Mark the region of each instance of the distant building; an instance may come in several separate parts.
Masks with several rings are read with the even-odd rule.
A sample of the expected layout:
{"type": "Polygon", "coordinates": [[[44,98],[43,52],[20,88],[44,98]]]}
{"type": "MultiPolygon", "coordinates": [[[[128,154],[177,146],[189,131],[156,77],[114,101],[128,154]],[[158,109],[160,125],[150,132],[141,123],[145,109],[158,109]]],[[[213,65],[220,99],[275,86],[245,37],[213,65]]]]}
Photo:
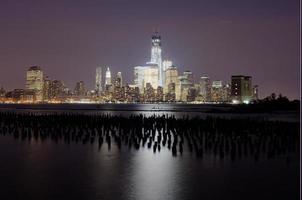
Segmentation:
{"type": "Polygon", "coordinates": [[[4,88],[1,86],[0,91],[0,97],[5,97],[6,92],[4,88]]]}
{"type": "Polygon", "coordinates": [[[188,87],[188,92],[186,101],[188,102],[192,102],[195,101],[197,94],[196,88],[194,87],[190,87],[189,89],[188,87]]]}
{"type": "Polygon", "coordinates": [[[51,98],[51,81],[49,77],[47,76],[44,77],[43,93],[43,100],[45,101],[49,101],[51,98]]]}
{"type": "Polygon", "coordinates": [[[178,77],[179,81],[179,85],[177,85],[176,90],[176,99],[177,101],[181,101],[186,102],[189,94],[189,89],[192,87],[194,87],[193,80],[193,75],[191,71],[186,71],[182,73],[184,74],[183,75],[178,77]]]}
{"type": "Polygon", "coordinates": [[[25,89],[27,90],[21,89],[14,89],[13,91],[7,92],[5,97],[13,102],[19,103],[17,102],[26,103],[35,103],[36,101],[36,91],[31,89],[25,89]]]}
{"type": "Polygon", "coordinates": [[[100,94],[102,91],[102,67],[97,67],[96,70],[95,86],[95,91],[97,95],[101,95],[100,94]]]}
{"type": "Polygon", "coordinates": [[[252,99],[252,77],[250,76],[237,75],[231,77],[231,94],[232,102],[235,103],[249,103],[252,99]]]}
{"type": "Polygon", "coordinates": [[[231,88],[230,84],[225,84],[223,87],[223,92],[222,101],[225,102],[231,102],[231,88]]]}
{"type": "Polygon", "coordinates": [[[213,102],[223,102],[223,87],[222,82],[221,80],[217,80],[212,82],[211,93],[211,97],[213,102]]]}
{"type": "Polygon", "coordinates": [[[130,102],[139,102],[140,98],[139,86],[138,88],[137,85],[126,85],[125,88],[125,101],[130,102]]]}
{"type": "Polygon", "coordinates": [[[159,102],[163,102],[164,98],[163,89],[163,87],[159,86],[157,87],[156,96],[156,101],[159,102]]]}
{"type": "MultiPolygon", "coordinates": [[[[51,83],[51,98],[54,99],[61,98],[66,95],[65,88],[65,86],[63,82],[59,80],[53,80],[51,83]]],[[[86,94],[84,83],[83,81],[80,81],[78,86],[79,88],[78,92],[79,96],[82,96],[86,94]]]]}
{"type": "Polygon", "coordinates": [[[210,78],[206,76],[202,76],[200,79],[199,84],[200,85],[199,90],[199,94],[198,94],[200,97],[201,101],[208,102],[211,100],[211,89],[210,78]]]}
{"type": "Polygon", "coordinates": [[[176,83],[171,82],[171,83],[168,84],[167,89],[167,93],[165,95],[165,101],[170,102],[175,102],[176,100],[176,83]]]}
{"type": "Polygon", "coordinates": [[[144,89],[149,82],[153,89],[158,87],[158,68],[157,64],[149,64],[145,66],[138,66],[134,68],[134,82],[137,86],[139,89],[141,94],[143,94],[144,93],[144,89]]]}
{"type": "Polygon", "coordinates": [[[76,86],[74,90],[74,94],[77,96],[84,96],[86,95],[86,91],[85,86],[83,81],[80,81],[76,83],[76,86]]]}
{"type": "Polygon", "coordinates": [[[105,78],[105,85],[112,85],[111,77],[111,73],[109,68],[108,66],[106,71],[105,78]]]}
{"type": "Polygon", "coordinates": [[[146,85],[144,93],[144,101],[147,102],[152,102],[156,101],[156,97],[155,94],[156,96],[155,89],[151,86],[153,85],[148,82],[146,85]]]}
{"type": "Polygon", "coordinates": [[[26,90],[30,90],[34,91],[36,98],[35,100],[38,101],[42,101],[43,99],[43,88],[44,82],[43,77],[43,73],[40,67],[38,66],[32,66],[27,70],[26,81],[26,90]]]}
{"type": "Polygon", "coordinates": [[[114,87],[117,87],[121,88],[122,86],[122,73],[120,72],[119,71],[116,75],[114,82],[114,87]]]}
{"type": "MultiPolygon", "coordinates": [[[[155,87],[156,89],[158,85],[161,86],[163,86],[163,72],[164,74],[162,59],[161,39],[161,37],[157,31],[152,35],[152,41],[151,39],[152,46],[151,51],[151,64],[156,64],[157,64],[158,68],[158,81],[157,86],[153,85],[152,84],[153,89],[155,87]]],[[[150,63],[146,63],[149,64],[150,64],[150,63]]]]}
{"type": "Polygon", "coordinates": [[[172,61],[168,60],[164,60],[162,64],[163,66],[163,76],[162,77],[163,81],[163,85],[161,86],[165,87],[166,85],[166,73],[167,69],[173,65],[172,61]]]}
{"type": "Polygon", "coordinates": [[[255,100],[255,101],[259,99],[259,89],[258,85],[254,85],[253,88],[253,100],[255,100]]]}
{"type": "MultiPolygon", "coordinates": [[[[170,90],[169,92],[169,85],[172,83],[174,83],[174,89],[175,87],[175,86],[178,81],[178,72],[177,67],[176,67],[172,65],[168,67],[165,71],[165,81],[164,90],[164,94],[170,93],[170,95],[172,91],[170,90]]],[[[175,88],[173,92],[174,94],[175,92],[175,88]]]]}

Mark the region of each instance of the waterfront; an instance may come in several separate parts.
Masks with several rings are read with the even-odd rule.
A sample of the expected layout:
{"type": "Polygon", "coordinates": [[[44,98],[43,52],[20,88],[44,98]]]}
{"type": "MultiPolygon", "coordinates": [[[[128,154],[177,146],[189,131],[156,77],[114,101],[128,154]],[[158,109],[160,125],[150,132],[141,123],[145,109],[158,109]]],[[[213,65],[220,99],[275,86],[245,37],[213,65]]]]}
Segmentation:
{"type": "Polygon", "coordinates": [[[148,116],[155,115],[159,116],[164,115],[172,115],[176,117],[180,117],[187,116],[192,117],[197,116],[203,118],[207,116],[221,117],[230,118],[228,117],[250,118],[287,121],[299,122],[300,118],[300,114],[298,110],[292,110],[264,112],[235,112],[231,111],[239,105],[225,104],[197,104],[177,103],[169,104],[165,103],[159,104],[158,103],[152,104],[139,104],[135,103],[111,104],[106,104],[0,104],[0,112],[16,112],[23,113],[21,112],[43,113],[70,113],[93,114],[102,114],[119,115],[128,116],[132,114],[142,114],[148,116]]]}
{"type": "MultiPolygon", "coordinates": [[[[0,158],[2,162],[0,166],[0,199],[166,199],[286,199],[299,199],[299,143],[298,123],[291,120],[280,122],[263,118],[236,117],[232,119],[233,115],[218,121],[209,113],[189,112],[191,110],[198,111],[198,106],[192,105],[189,110],[183,105],[179,107],[175,106],[180,112],[172,112],[168,116],[179,115],[177,123],[171,123],[184,131],[192,122],[197,125],[188,130],[189,137],[185,137],[182,154],[177,144],[177,156],[173,156],[173,150],[163,145],[154,152],[154,140],[151,147],[140,145],[137,149],[135,143],[119,146],[114,133],[110,143],[105,138],[100,148],[99,139],[90,140],[94,134],[90,129],[98,125],[94,121],[100,119],[100,126],[114,123],[113,130],[117,123],[124,120],[122,128],[124,135],[136,140],[139,134],[135,131],[131,133],[132,128],[149,126],[140,123],[134,124],[129,119],[129,115],[145,114],[146,119],[157,123],[163,111],[151,111],[140,105],[135,105],[138,111],[133,111],[133,106],[123,111],[114,105],[107,105],[110,112],[87,108],[87,104],[80,108],[76,105],[69,105],[75,109],[68,108],[63,111],[59,109],[47,109],[39,107],[12,109],[9,113],[7,109],[2,109],[2,113],[10,114],[12,118],[6,117],[2,120],[2,126],[12,128],[8,130],[1,128],[0,141],[0,158]],[[195,132],[200,123],[213,134],[204,134],[202,157],[194,147],[191,152],[187,140],[193,141],[195,132]],[[244,145],[245,141],[249,141],[240,130],[235,128],[236,124],[240,127],[250,124],[246,129],[251,137],[252,144],[247,146],[246,154],[244,145]],[[224,145],[222,151],[215,152],[215,143],[220,144],[222,140],[228,141],[231,146],[237,146],[235,153],[224,145]],[[78,140],[74,137],[66,138],[71,127],[79,127],[78,132],[85,133],[78,140]],[[228,131],[235,131],[235,144],[230,138],[228,131]],[[202,118],[194,122],[191,113],[196,113],[202,118]],[[24,127],[25,134],[15,132],[16,127],[24,127]],[[186,121],[181,116],[184,111],[192,120],[186,121]],[[64,121],[60,122],[60,115],[70,116],[64,121]],[[115,118],[110,118],[114,112],[122,115],[115,118]],[[26,117],[29,111],[32,117],[26,117]],[[85,141],[87,134],[90,139],[85,141]],[[54,130],[48,129],[54,125],[54,130]],[[214,123],[215,127],[208,125],[214,123]],[[228,129],[223,128],[228,124],[228,129]],[[260,143],[262,148],[257,148],[260,143]],[[259,133],[252,131],[257,129],[259,133]]],[[[147,105],[152,108],[159,105],[147,105]]],[[[107,135],[105,129],[102,134],[107,135]]],[[[276,112],[274,117],[279,118],[276,112]]],[[[133,119],[139,122],[140,118],[133,119]]]]}

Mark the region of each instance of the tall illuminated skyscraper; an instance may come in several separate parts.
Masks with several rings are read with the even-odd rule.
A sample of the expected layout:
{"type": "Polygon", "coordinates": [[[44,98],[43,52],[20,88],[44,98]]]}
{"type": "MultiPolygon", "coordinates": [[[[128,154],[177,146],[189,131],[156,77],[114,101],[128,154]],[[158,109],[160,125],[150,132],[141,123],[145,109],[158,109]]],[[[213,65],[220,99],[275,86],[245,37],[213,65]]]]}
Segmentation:
{"type": "Polygon", "coordinates": [[[134,84],[137,85],[135,86],[139,88],[139,92],[141,95],[144,91],[144,71],[145,67],[143,66],[138,66],[134,67],[134,84]]]}
{"type": "Polygon", "coordinates": [[[163,87],[167,86],[166,85],[166,71],[169,67],[173,65],[172,61],[168,60],[164,60],[162,64],[163,66],[162,65],[163,69],[163,77],[162,75],[163,83],[163,87]]]}
{"type": "Polygon", "coordinates": [[[120,72],[119,71],[116,75],[114,82],[114,87],[117,87],[121,88],[122,86],[122,73],[120,72]]]}
{"type": "Polygon", "coordinates": [[[109,68],[108,66],[106,71],[105,78],[105,83],[106,87],[107,85],[111,85],[112,84],[111,79],[111,73],[109,68]]]}
{"type": "Polygon", "coordinates": [[[202,98],[202,102],[203,101],[207,102],[211,100],[211,91],[210,78],[207,76],[201,76],[199,84],[200,91],[199,89],[199,94],[202,98]]]}
{"type": "Polygon", "coordinates": [[[43,77],[43,73],[40,67],[38,66],[32,66],[27,70],[26,81],[26,89],[29,90],[33,90],[36,96],[36,100],[38,101],[42,101],[43,99],[43,88],[44,82],[43,77]]]}
{"type": "Polygon", "coordinates": [[[96,94],[97,94],[99,95],[102,90],[102,67],[97,67],[96,70],[96,75],[95,84],[95,88],[96,94]]]}
{"type": "Polygon", "coordinates": [[[158,33],[157,30],[152,36],[152,40],[151,57],[151,63],[156,64],[157,64],[159,69],[158,78],[158,82],[159,86],[163,86],[163,73],[164,73],[162,61],[162,56],[161,41],[161,37],[158,33]]]}
{"type": "Polygon", "coordinates": [[[136,66],[134,69],[134,81],[135,85],[139,88],[140,95],[144,93],[144,89],[148,82],[153,88],[157,88],[158,86],[158,68],[157,64],[153,64],[149,63],[149,65],[143,66],[136,66]]]}
{"type": "Polygon", "coordinates": [[[176,85],[178,81],[178,72],[177,67],[173,66],[169,66],[165,71],[165,79],[164,94],[169,93],[169,84],[174,83],[176,85]]]}

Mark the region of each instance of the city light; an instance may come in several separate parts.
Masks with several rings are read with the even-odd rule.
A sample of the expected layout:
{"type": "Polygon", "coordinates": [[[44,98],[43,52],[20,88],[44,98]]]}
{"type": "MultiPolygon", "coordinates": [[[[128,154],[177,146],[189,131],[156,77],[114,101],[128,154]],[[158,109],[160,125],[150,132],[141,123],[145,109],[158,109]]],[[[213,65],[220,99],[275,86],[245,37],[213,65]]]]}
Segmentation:
{"type": "Polygon", "coordinates": [[[162,39],[157,31],[151,37],[151,59],[143,65],[134,67],[134,77],[133,84],[123,84],[122,72],[117,72],[113,77],[109,66],[97,66],[95,72],[95,85],[93,89],[88,89],[83,81],[77,81],[73,90],[66,87],[63,81],[59,80],[53,80],[45,74],[40,66],[33,66],[28,69],[26,73],[26,84],[25,89],[15,89],[11,91],[5,91],[2,87],[0,90],[1,103],[21,103],[25,104],[34,103],[80,103],[84,104],[93,103],[162,103],[172,103],[217,104],[224,104],[228,103],[237,104],[248,104],[253,100],[258,100],[259,85],[252,86],[252,77],[240,75],[231,76],[231,81],[226,83],[221,80],[215,80],[211,81],[210,77],[203,75],[195,77],[192,71],[187,70],[182,73],[179,72],[177,66],[173,65],[173,61],[169,60],[162,60],[162,39]],[[200,77],[198,81],[193,80],[200,77]]]}

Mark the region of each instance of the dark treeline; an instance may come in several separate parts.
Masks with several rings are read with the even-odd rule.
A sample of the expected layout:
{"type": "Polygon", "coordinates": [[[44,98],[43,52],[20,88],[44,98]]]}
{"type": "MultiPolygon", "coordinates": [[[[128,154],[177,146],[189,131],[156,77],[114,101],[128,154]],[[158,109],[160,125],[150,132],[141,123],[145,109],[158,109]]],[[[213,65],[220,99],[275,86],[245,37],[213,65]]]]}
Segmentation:
{"type": "Polygon", "coordinates": [[[97,143],[100,149],[105,142],[109,150],[114,142],[120,148],[132,148],[136,149],[145,148],[153,149],[154,153],[160,152],[162,147],[171,150],[173,156],[181,155],[185,150],[201,158],[206,154],[216,156],[222,159],[228,155],[232,160],[250,156],[256,161],[260,158],[273,158],[281,155],[289,159],[292,152],[297,152],[299,148],[299,124],[290,122],[272,121],[261,119],[255,120],[234,118],[236,119],[214,118],[188,118],[190,117],[176,118],[173,116],[152,116],[148,117],[141,115],[132,115],[128,117],[121,116],[101,115],[89,115],[69,113],[59,114],[45,114],[23,113],[0,112],[0,135],[11,135],[20,140],[38,140],[42,141],[49,139],[56,142],[63,141],[67,143],[97,143]]]}
{"type": "Polygon", "coordinates": [[[264,112],[285,111],[294,111],[299,112],[300,110],[300,100],[294,100],[290,101],[287,97],[280,94],[278,96],[274,93],[271,94],[271,95],[262,99],[252,102],[252,104],[244,105],[246,104],[238,105],[234,106],[232,110],[234,112],[242,112],[244,113],[249,112],[253,113],[254,112],[258,112],[262,113],[264,112]]]}

